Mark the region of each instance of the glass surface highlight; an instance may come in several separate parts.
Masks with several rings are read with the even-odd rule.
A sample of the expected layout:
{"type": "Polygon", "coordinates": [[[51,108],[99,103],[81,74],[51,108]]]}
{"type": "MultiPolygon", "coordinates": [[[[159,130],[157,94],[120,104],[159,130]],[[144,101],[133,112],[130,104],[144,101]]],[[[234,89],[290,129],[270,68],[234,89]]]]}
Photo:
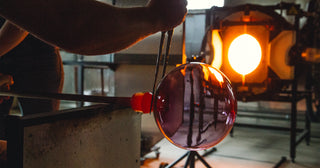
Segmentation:
{"type": "Polygon", "coordinates": [[[192,63],[179,66],[170,72],[163,78],[158,87],[155,95],[154,116],[157,124],[164,136],[172,143],[181,148],[194,151],[207,149],[214,146],[222,140],[230,131],[233,126],[236,117],[237,103],[232,90],[231,84],[225,75],[218,70],[207,64],[197,63],[192,63]]]}

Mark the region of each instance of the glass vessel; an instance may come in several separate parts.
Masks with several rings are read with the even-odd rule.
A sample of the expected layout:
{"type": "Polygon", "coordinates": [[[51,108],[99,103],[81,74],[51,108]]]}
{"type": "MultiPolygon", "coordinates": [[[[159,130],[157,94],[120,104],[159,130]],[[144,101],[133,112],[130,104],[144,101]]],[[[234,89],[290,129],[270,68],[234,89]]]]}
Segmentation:
{"type": "Polygon", "coordinates": [[[160,83],[155,94],[155,99],[153,109],[155,119],[158,126],[163,135],[173,144],[181,148],[194,151],[207,149],[214,146],[222,140],[230,131],[233,126],[236,117],[237,103],[230,83],[227,77],[221,72],[208,64],[198,63],[188,63],[175,68],[164,77],[160,83]]]}

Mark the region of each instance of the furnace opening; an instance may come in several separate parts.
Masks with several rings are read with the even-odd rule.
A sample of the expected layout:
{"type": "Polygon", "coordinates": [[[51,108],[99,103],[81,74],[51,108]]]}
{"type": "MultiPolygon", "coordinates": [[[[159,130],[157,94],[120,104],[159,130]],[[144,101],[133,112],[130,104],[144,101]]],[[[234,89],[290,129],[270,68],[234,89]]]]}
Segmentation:
{"type": "Polygon", "coordinates": [[[240,74],[244,76],[250,73],[256,69],[260,63],[261,61],[262,56],[261,47],[258,41],[252,36],[248,34],[243,34],[234,39],[230,45],[228,52],[228,60],[233,70],[240,74]]]}

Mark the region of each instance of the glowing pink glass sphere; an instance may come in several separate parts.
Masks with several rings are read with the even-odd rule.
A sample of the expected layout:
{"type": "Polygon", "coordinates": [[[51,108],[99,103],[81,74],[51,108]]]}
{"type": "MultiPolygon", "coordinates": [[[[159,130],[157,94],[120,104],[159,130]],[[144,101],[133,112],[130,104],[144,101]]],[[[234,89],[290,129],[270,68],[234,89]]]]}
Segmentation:
{"type": "Polygon", "coordinates": [[[172,143],[181,148],[189,150],[202,150],[212,147],[221,141],[230,131],[233,126],[236,117],[237,103],[233,93],[231,85],[228,79],[223,73],[207,64],[197,63],[192,63],[179,66],[167,74],[162,80],[158,87],[155,96],[154,115],[157,124],[164,136],[172,143]]]}

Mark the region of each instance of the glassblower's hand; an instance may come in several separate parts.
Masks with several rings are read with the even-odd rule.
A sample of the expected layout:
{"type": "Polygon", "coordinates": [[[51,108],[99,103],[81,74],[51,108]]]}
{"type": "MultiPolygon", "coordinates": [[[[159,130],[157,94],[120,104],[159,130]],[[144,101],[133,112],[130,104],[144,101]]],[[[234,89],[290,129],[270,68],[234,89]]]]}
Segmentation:
{"type": "MultiPolygon", "coordinates": [[[[12,77],[11,75],[1,74],[0,72],[0,91],[8,91],[10,90],[10,86],[13,85],[14,82],[12,77]]],[[[0,104],[3,103],[4,100],[8,100],[10,98],[7,96],[0,96],[0,104]]]]}
{"type": "Polygon", "coordinates": [[[165,31],[170,30],[177,26],[183,22],[187,13],[187,7],[186,9],[187,4],[187,0],[150,0],[147,6],[148,6],[151,11],[152,15],[158,22],[157,24],[161,27],[162,31],[165,31]]]}

